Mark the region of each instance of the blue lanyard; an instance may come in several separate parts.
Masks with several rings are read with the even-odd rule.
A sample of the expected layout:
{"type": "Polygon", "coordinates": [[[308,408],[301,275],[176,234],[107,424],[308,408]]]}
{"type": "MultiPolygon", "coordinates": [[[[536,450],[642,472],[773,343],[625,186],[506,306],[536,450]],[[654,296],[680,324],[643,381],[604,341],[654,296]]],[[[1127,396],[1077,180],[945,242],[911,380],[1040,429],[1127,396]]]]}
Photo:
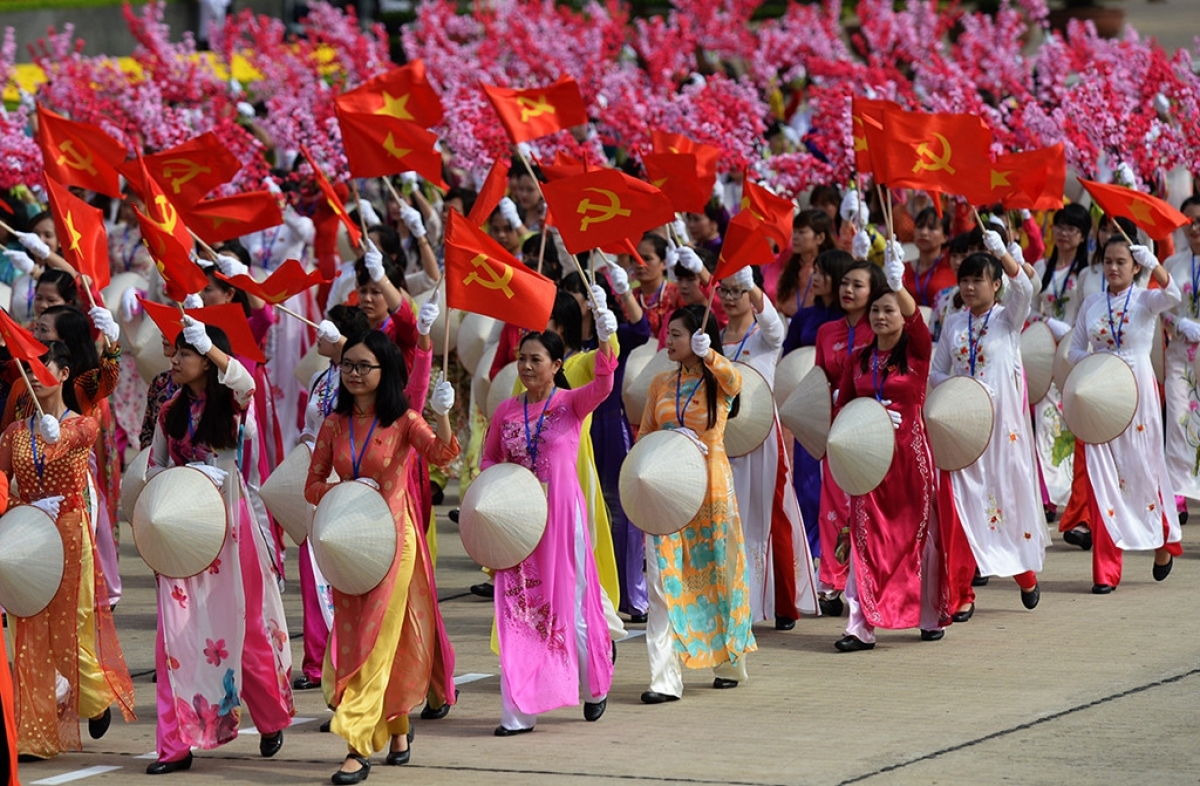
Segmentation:
{"type": "Polygon", "coordinates": [[[644,296],[641,298],[643,306],[647,307],[647,308],[655,306],[661,301],[662,294],[665,287],[666,282],[665,280],[661,282],[659,287],[654,296],[653,302],[650,301],[649,298],[644,296]]]}
{"type": "Polygon", "coordinates": [[[362,462],[365,456],[372,435],[378,422],[378,418],[373,418],[371,426],[364,440],[361,450],[356,457],[356,443],[354,433],[354,418],[353,414],[349,418],[350,422],[349,429],[351,458],[353,479],[358,479],[362,462]]]}
{"type": "Polygon", "coordinates": [[[810,275],[807,282],[803,295],[801,295],[797,290],[797,298],[796,305],[798,310],[804,307],[811,289],[813,278],[815,274],[815,262],[814,264],[814,270],[810,271],[810,275]]]}
{"type": "MultiPolygon", "coordinates": [[[[34,465],[40,482],[43,478],[46,458],[44,452],[40,457],[38,452],[36,434],[36,418],[30,417],[30,423],[31,445],[34,465]]],[[[71,412],[68,408],[58,419],[60,423],[71,412]]]]}
{"type": "Polygon", "coordinates": [[[26,297],[27,315],[32,316],[33,314],[33,301],[35,297],[36,289],[37,285],[36,280],[30,277],[27,289],[26,297]]]}
{"type": "MultiPolygon", "coordinates": [[[[887,369],[885,368],[882,380],[879,377],[878,369],[880,365],[878,348],[873,349],[872,366],[872,379],[877,401],[883,403],[883,390],[886,383],[887,375],[887,369]]],[[[889,360],[891,356],[889,352],[889,360]]]]}
{"type": "Polygon", "coordinates": [[[260,260],[265,271],[270,271],[271,267],[270,262],[274,246],[280,233],[282,232],[284,225],[279,225],[274,229],[269,242],[264,244],[260,252],[260,260]]]}
{"type": "Polygon", "coordinates": [[[1071,276],[1071,269],[1068,267],[1066,274],[1063,278],[1061,286],[1055,290],[1055,296],[1056,298],[1055,305],[1057,309],[1062,309],[1061,305],[1062,297],[1065,293],[1071,276]]]}
{"type": "Polygon", "coordinates": [[[1133,289],[1132,282],[1128,288],[1123,307],[1115,324],[1111,303],[1111,293],[1106,292],[1106,297],[1108,312],[1108,320],[1112,336],[1118,351],[1121,349],[1123,335],[1124,323],[1127,313],[1130,299],[1133,289]]]}
{"type": "Polygon", "coordinates": [[[1198,303],[1200,303],[1200,294],[1197,290],[1200,285],[1200,270],[1196,263],[1197,259],[1197,255],[1193,254],[1191,260],[1191,270],[1192,290],[1191,294],[1192,308],[1192,317],[1197,316],[1198,308],[1198,303]]]}
{"type": "Polygon", "coordinates": [[[319,407],[324,417],[328,417],[333,408],[332,383],[333,372],[335,368],[333,362],[331,361],[324,380],[325,386],[321,394],[321,398],[319,407]]]}
{"type": "Polygon", "coordinates": [[[975,377],[976,363],[979,351],[979,347],[986,333],[994,305],[992,305],[986,314],[977,337],[973,327],[973,315],[968,309],[968,332],[969,354],[969,367],[971,376],[975,377]]]}
{"type": "Polygon", "coordinates": [[[680,428],[685,428],[684,416],[694,397],[700,385],[698,380],[687,399],[682,408],[680,408],[682,368],[682,363],[677,373],[677,379],[675,404],[677,419],[680,428]]]}
{"type": "MultiPolygon", "coordinates": [[[[737,361],[740,357],[748,338],[756,332],[758,328],[757,317],[749,330],[745,333],[738,346],[737,350],[731,360],[737,361]]],[[[725,332],[723,328],[722,333],[722,339],[725,332]]]]}
{"type": "Polygon", "coordinates": [[[927,306],[931,305],[928,299],[928,290],[940,261],[940,256],[930,268],[924,280],[921,279],[921,275],[914,270],[914,274],[918,303],[927,306]]]}
{"type": "Polygon", "coordinates": [[[528,393],[523,396],[524,423],[527,452],[530,459],[530,469],[536,473],[536,463],[544,421],[548,408],[557,389],[555,385],[548,397],[539,416],[535,432],[531,434],[529,426],[528,393]]]}
{"type": "Polygon", "coordinates": [[[852,357],[854,348],[855,330],[855,326],[851,324],[848,315],[845,319],[848,331],[846,342],[847,354],[848,359],[852,357]]]}

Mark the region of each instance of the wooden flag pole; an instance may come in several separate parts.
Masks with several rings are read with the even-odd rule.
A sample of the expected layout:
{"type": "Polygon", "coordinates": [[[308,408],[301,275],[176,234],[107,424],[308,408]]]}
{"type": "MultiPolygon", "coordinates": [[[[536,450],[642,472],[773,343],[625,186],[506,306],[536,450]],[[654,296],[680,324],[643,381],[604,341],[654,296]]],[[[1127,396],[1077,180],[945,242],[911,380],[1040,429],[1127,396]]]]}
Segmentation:
{"type": "MultiPolygon", "coordinates": [[[[445,298],[446,306],[444,318],[443,352],[442,379],[447,379],[450,336],[451,325],[450,316],[451,309],[448,302],[448,280],[447,276],[443,275],[442,280],[443,286],[442,290],[445,298]]],[[[438,294],[436,286],[432,297],[436,298],[438,294]]]]}
{"type": "Polygon", "coordinates": [[[319,329],[319,325],[294,311],[279,304],[275,304],[274,308],[285,314],[290,316],[315,329],[319,329]]]}
{"type": "Polygon", "coordinates": [[[537,263],[537,273],[542,274],[548,232],[546,227],[543,226],[541,233],[537,263]]]}
{"type": "Polygon", "coordinates": [[[359,193],[356,180],[351,177],[350,184],[353,197],[355,201],[355,208],[357,209],[360,227],[362,231],[362,239],[361,244],[364,250],[366,249],[366,244],[368,240],[368,233],[364,213],[360,204],[362,200],[359,193]]]}
{"type": "Polygon", "coordinates": [[[40,403],[35,394],[31,382],[23,365],[18,359],[16,364],[23,379],[40,417],[44,417],[45,413],[42,408],[40,403]]]}

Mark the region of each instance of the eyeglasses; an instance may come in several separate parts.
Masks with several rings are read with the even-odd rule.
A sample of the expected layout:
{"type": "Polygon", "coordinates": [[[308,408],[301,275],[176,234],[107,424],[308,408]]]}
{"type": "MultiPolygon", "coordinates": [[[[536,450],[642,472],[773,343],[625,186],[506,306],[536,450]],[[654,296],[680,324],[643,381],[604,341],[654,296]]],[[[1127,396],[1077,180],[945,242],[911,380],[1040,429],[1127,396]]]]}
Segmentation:
{"type": "Polygon", "coordinates": [[[342,374],[353,374],[361,376],[365,376],[373,370],[381,368],[379,365],[374,365],[364,362],[357,362],[342,361],[339,366],[342,374]]]}
{"type": "Polygon", "coordinates": [[[723,299],[728,298],[732,299],[739,298],[748,291],[747,290],[736,288],[728,288],[724,286],[717,286],[717,294],[723,299]]]}
{"type": "Polygon", "coordinates": [[[1055,232],[1066,235],[1075,234],[1082,234],[1082,231],[1078,227],[1067,225],[1053,225],[1052,231],[1055,232]]]}

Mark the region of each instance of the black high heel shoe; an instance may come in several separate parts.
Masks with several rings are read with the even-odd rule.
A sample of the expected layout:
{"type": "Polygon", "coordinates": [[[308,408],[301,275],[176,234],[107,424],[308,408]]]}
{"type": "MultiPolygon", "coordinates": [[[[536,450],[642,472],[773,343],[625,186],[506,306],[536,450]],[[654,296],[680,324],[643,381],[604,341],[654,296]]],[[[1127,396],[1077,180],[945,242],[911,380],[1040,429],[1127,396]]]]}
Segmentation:
{"type": "Polygon", "coordinates": [[[331,782],[339,786],[345,786],[349,784],[355,784],[364,781],[368,778],[371,767],[370,759],[354,754],[348,754],[346,760],[352,759],[356,761],[361,765],[360,769],[350,772],[340,770],[334,773],[331,777],[331,782]]]}
{"type": "Polygon", "coordinates": [[[406,735],[407,745],[405,751],[389,751],[385,761],[386,765],[391,766],[401,766],[409,763],[411,759],[411,755],[412,745],[415,734],[413,727],[410,724],[410,728],[406,735]]]}
{"type": "Polygon", "coordinates": [[[185,758],[174,762],[160,760],[150,764],[146,770],[147,774],[154,775],[167,774],[178,771],[185,771],[190,769],[193,761],[193,755],[189,752],[185,758]]]}
{"type": "Polygon", "coordinates": [[[282,748],[284,737],[283,731],[281,730],[273,735],[264,735],[260,737],[260,742],[259,747],[261,756],[267,758],[273,757],[282,748]]]}

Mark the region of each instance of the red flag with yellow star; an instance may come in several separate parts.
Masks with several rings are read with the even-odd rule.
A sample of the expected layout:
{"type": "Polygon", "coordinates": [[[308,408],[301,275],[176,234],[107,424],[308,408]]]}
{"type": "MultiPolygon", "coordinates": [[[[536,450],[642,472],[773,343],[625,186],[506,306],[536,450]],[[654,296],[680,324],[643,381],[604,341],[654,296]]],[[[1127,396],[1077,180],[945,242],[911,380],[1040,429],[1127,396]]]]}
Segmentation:
{"type": "Polygon", "coordinates": [[[651,141],[653,154],[691,154],[696,157],[697,175],[700,179],[709,183],[707,190],[704,192],[706,197],[711,193],[713,181],[715,182],[717,165],[721,155],[720,148],[709,144],[697,142],[682,134],[651,130],[651,141]]]}
{"type": "Polygon", "coordinates": [[[93,283],[93,288],[100,289],[108,285],[111,277],[107,240],[102,211],[89,205],[83,200],[75,196],[48,173],[45,176],[50,207],[64,258],[80,273],[89,277],[93,283]]]}
{"type": "Polygon", "coordinates": [[[626,238],[640,238],[645,231],[674,221],[675,213],[670,201],[663,192],[651,185],[613,169],[598,169],[545,184],[542,189],[547,206],[567,250],[572,254],[615,243],[626,238]]]}
{"type": "Polygon", "coordinates": [[[1190,219],[1168,203],[1154,196],[1116,185],[1103,184],[1081,178],[1080,182],[1091,195],[1094,201],[1111,217],[1125,217],[1132,221],[1153,240],[1160,241],[1168,237],[1177,229],[1190,223],[1190,219]]]}
{"type": "Polygon", "coordinates": [[[791,247],[793,218],[795,205],[792,201],[771,192],[766,188],[751,181],[748,176],[744,180],[743,196],[741,206],[742,211],[749,211],[763,223],[763,230],[768,237],[775,240],[780,249],[791,247]]]}
{"type": "Polygon", "coordinates": [[[423,61],[418,59],[370,79],[335,99],[335,105],[339,110],[376,115],[412,122],[427,128],[440,122],[443,118],[443,107],[438,95],[429,82],[423,61]]]}
{"type": "Polygon", "coordinates": [[[881,151],[873,151],[874,173],[878,181],[894,188],[917,188],[955,194],[966,194],[976,187],[979,173],[986,171],[990,163],[991,131],[978,116],[966,114],[899,112],[885,109],[883,113],[883,146],[881,151]]]}
{"type": "Polygon", "coordinates": [[[726,230],[717,266],[713,274],[714,278],[719,281],[732,275],[747,266],[768,264],[774,260],[775,256],[767,239],[769,237],[766,225],[749,211],[743,210],[731,219],[726,230]]]}
{"type": "Polygon", "coordinates": [[[1060,143],[1050,147],[999,156],[977,179],[976,188],[963,195],[973,204],[981,205],[1001,203],[1006,209],[1054,210],[1062,207],[1066,175],[1066,165],[1063,145],[1060,143]]]}
{"type": "Polygon", "coordinates": [[[206,243],[215,244],[281,225],[284,221],[276,196],[269,191],[252,191],[231,196],[205,200],[181,210],[181,214],[189,227],[206,243]]]}
{"type": "Polygon", "coordinates": [[[208,284],[208,277],[200,267],[189,258],[188,249],[192,246],[182,247],[176,238],[139,210],[134,210],[142,235],[143,240],[156,264],[164,282],[164,291],[170,299],[180,302],[189,294],[196,294],[208,284]]]}
{"type": "MultiPolygon", "coordinates": [[[[229,340],[233,354],[242,356],[256,363],[266,363],[265,355],[253,335],[243,308],[239,304],[227,303],[214,306],[186,309],[185,314],[207,325],[221,329],[229,340]]],[[[154,321],[167,341],[173,343],[182,329],[182,315],[178,308],[157,303],[138,297],[146,314],[154,321]]]]}
{"type": "Polygon", "coordinates": [[[227,278],[218,271],[216,276],[245,291],[273,305],[281,304],[294,295],[302,293],[312,287],[329,282],[317,269],[307,273],[299,260],[289,259],[276,268],[267,278],[259,282],[247,274],[243,274],[227,278]]]}
{"type": "Polygon", "coordinates": [[[413,170],[430,183],[444,190],[449,190],[442,177],[442,156],[434,147],[438,137],[411,122],[375,115],[337,110],[337,116],[351,175],[355,177],[384,177],[413,170]]]}
{"type": "Polygon", "coordinates": [[[353,248],[357,248],[362,241],[362,231],[350,218],[344,205],[327,178],[315,162],[306,146],[301,145],[301,151],[313,171],[314,179],[328,206],[343,224],[346,228],[353,248]]]}
{"type": "Polygon", "coordinates": [[[856,97],[852,99],[851,112],[852,130],[855,159],[855,168],[858,173],[870,173],[876,170],[871,155],[872,148],[882,151],[883,143],[883,110],[902,111],[900,105],[894,102],[885,100],[875,100],[856,97]]]}
{"type": "Polygon", "coordinates": [[[482,89],[496,111],[512,142],[517,143],[539,138],[574,126],[587,124],[588,119],[578,84],[571,77],[563,77],[547,87],[520,90],[481,84],[482,89]]]}
{"type": "Polygon", "coordinates": [[[211,131],[159,153],[144,156],[143,160],[148,172],[175,205],[189,208],[204,198],[209,192],[233,179],[241,169],[241,163],[211,131]]]}
{"type": "Polygon", "coordinates": [[[31,370],[41,383],[50,388],[59,384],[40,359],[49,350],[27,330],[15,322],[5,309],[0,309],[0,337],[14,359],[27,362],[31,370]]]}
{"type": "Polygon", "coordinates": [[[703,177],[699,172],[697,156],[693,153],[645,153],[641,156],[646,172],[648,182],[663,191],[670,200],[674,209],[681,212],[702,213],[711,195],[716,176],[714,170],[710,178],[703,177]]]}
{"type": "Polygon", "coordinates": [[[43,155],[43,165],[46,172],[64,185],[84,188],[116,198],[121,196],[118,173],[115,167],[126,160],[128,150],[96,125],[72,121],[39,105],[36,112],[37,128],[36,138],[43,155]]]}

